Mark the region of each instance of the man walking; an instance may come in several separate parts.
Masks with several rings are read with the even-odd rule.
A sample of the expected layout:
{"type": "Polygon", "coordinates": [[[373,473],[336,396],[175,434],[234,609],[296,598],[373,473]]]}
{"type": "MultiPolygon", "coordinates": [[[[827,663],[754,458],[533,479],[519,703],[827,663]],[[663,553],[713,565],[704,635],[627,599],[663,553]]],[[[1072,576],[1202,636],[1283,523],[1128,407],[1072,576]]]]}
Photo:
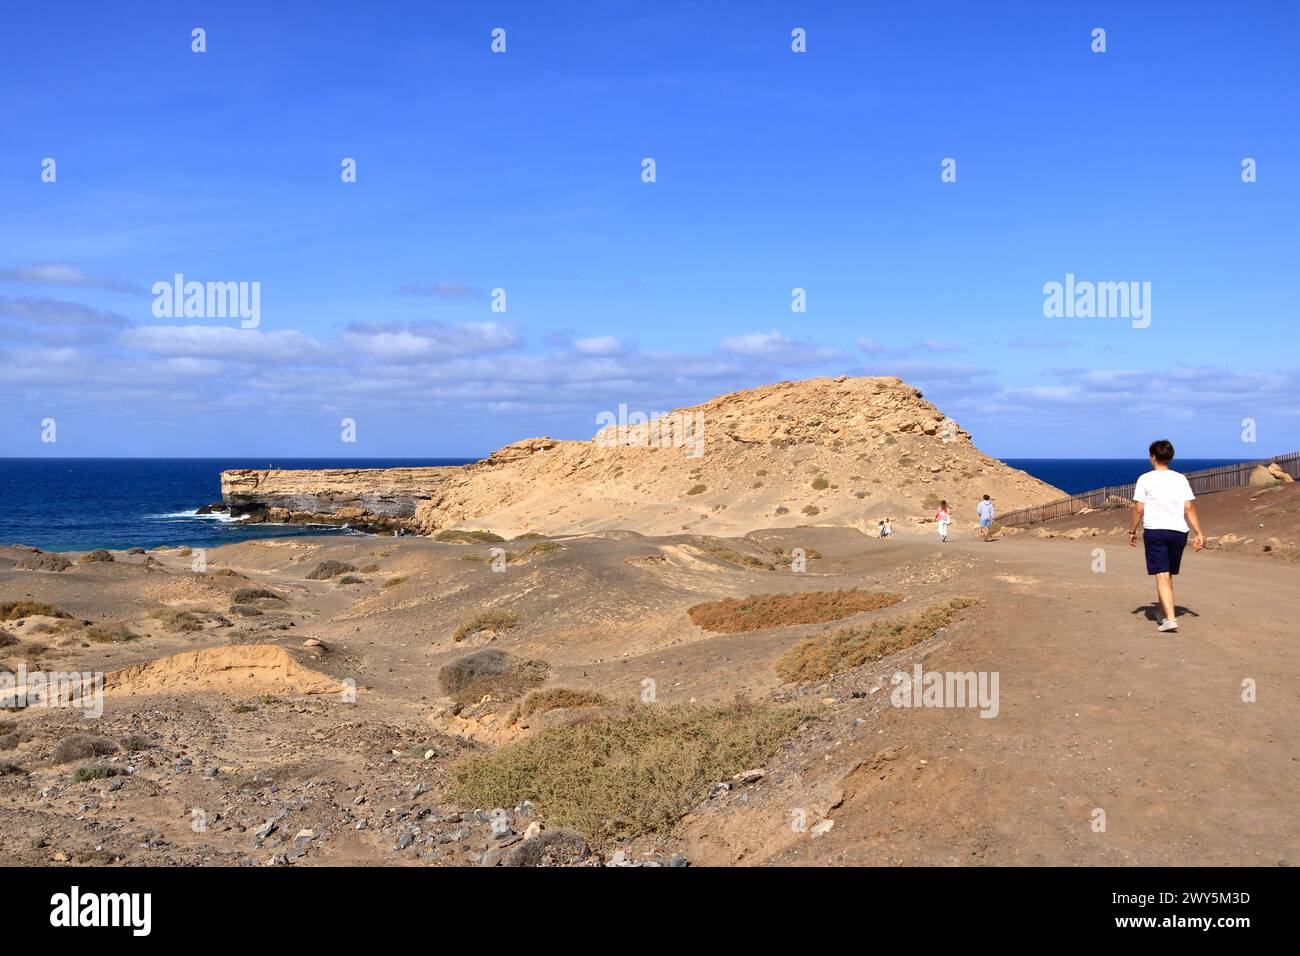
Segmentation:
{"type": "Polygon", "coordinates": [[[991,529],[995,513],[995,508],[988,494],[984,494],[982,499],[977,506],[981,535],[985,541],[990,540],[991,529]]]}
{"type": "Polygon", "coordinates": [[[1168,440],[1157,440],[1149,446],[1149,455],[1152,469],[1140,477],[1135,486],[1129,546],[1137,547],[1137,526],[1142,525],[1147,570],[1156,580],[1159,614],[1158,631],[1177,631],[1176,610],[1172,577],[1179,573],[1181,558],[1188,540],[1189,526],[1195,531],[1194,551],[1203,549],[1204,539],[1193,501],[1195,497],[1186,478],[1168,467],[1174,456],[1174,448],[1168,440]]]}

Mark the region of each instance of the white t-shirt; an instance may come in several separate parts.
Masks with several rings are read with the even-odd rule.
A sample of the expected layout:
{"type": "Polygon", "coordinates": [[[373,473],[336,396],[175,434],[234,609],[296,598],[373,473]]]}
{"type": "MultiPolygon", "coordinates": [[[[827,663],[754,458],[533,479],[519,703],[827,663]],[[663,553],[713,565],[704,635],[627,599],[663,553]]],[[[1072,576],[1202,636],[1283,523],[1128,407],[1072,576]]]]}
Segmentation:
{"type": "Polygon", "coordinates": [[[994,507],[991,501],[987,500],[981,500],[977,506],[977,512],[980,518],[990,519],[994,517],[994,507]]]}
{"type": "Polygon", "coordinates": [[[1149,471],[1139,478],[1135,486],[1134,501],[1144,504],[1143,529],[1189,532],[1189,528],[1185,518],[1184,505],[1195,498],[1185,475],[1166,469],[1149,471]]]}

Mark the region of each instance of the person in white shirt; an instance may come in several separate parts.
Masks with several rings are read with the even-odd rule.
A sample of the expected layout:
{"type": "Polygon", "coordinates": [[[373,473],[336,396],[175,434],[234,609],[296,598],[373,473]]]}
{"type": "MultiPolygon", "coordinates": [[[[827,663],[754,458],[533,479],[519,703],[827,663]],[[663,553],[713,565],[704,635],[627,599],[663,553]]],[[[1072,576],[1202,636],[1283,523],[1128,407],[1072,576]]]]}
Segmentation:
{"type": "Polygon", "coordinates": [[[979,524],[982,537],[986,541],[990,540],[991,527],[995,516],[995,508],[988,494],[984,494],[982,499],[977,506],[977,512],[979,519],[979,524]]]}
{"type": "Polygon", "coordinates": [[[1174,459],[1174,448],[1168,440],[1160,440],[1150,444],[1149,453],[1152,470],[1142,475],[1135,485],[1129,546],[1137,547],[1137,529],[1141,524],[1148,574],[1156,577],[1159,612],[1158,631],[1177,631],[1176,610],[1172,577],[1179,573],[1182,554],[1188,541],[1189,525],[1195,531],[1194,550],[1200,551],[1205,543],[1194,503],[1195,497],[1185,476],[1170,469],[1168,464],[1174,459]]]}

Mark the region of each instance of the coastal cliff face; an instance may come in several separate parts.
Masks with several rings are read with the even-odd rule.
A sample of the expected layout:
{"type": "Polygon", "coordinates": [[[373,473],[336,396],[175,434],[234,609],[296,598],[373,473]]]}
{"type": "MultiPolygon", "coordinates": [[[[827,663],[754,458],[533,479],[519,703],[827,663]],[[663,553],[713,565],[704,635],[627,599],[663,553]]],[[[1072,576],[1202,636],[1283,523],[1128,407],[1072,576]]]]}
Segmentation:
{"type": "Polygon", "coordinates": [[[401,528],[421,535],[461,527],[488,529],[509,536],[531,531],[552,534],[619,529],[658,535],[686,531],[739,535],[757,529],[811,524],[860,525],[891,516],[897,526],[930,516],[945,498],[959,521],[972,517],[980,496],[990,493],[1001,511],[1059,498],[1063,492],[978,451],[967,432],[924,399],[920,391],[893,377],[837,378],[785,382],[725,395],[698,406],[675,410],[651,423],[634,414],[606,417],[592,441],[525,440],[503,447],[484,460],[463,467],[300,471],[233,471],[222,473],[223,498],[237,514],[250,513],[265,520],[327,520],[380,530],[401,528]]]}
{"type": "Polygon", "coordinates": [[[345,523],[369,530],[392,530],[409,525],[421,503],[430,499],[441,484],[458,471],[456,467],[429,467],[423,468],[294,470],[229,470],[221,474],[222,499],[231,509],[233,515],[256,521],[291,523],[345,523]]]}

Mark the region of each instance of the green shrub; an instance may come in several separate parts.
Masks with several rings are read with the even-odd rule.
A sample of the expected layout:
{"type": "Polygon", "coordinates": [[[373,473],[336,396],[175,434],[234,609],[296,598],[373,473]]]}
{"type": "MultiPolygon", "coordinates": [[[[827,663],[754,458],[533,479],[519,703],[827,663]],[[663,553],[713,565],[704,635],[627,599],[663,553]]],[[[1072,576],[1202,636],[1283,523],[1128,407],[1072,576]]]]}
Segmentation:
{"type": "Polygon", "coordinates": [[[530,799],[549,825],[572,828],[594,839],[619,839],[672,828],[689,809],[708,796],[713,784],[765,763],[783,741],[810,717],[806,712],[738,703],[728,707],[636,705],[610,718],[555,725],[492,753],[467,759],[454,768],[453,798],[472,806],[514,806],[530,799]]]}

